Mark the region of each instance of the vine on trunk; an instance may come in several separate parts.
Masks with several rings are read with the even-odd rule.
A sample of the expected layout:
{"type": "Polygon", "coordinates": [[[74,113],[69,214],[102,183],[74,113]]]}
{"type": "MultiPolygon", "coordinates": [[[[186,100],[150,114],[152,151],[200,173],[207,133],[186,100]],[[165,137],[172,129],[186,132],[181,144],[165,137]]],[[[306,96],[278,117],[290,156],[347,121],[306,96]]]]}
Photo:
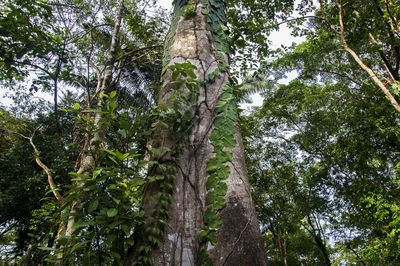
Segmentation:
{"type": "Polygon", "coordinates": [[[181,144],[187,137],[194,124],[196,117],[195,110],[199,93],[199,82],[193,70],[198,68],[189,62],[183,63],[175,63],[166,69],[171,70],[172,80],[170,83],[174,85],[175,89],[171,96],[165,102],[161,102],[153,114],[156,121],[153,126],[154,133],[162,132],[174,137],[175,143],[171,147],[163,146],[152,148],[150,152],[152,160],[148,162],[149,174],[147,182],[159,186],[157,197],[150,216],[146,222],[145,231],[146,238],[141,246],[139,246],[139,255],[133,265],[154,265],[150,255],[152,250],[160,247],[161,242],[169,216],[168,210],[172,201],[172,194],[177,173],[177,162],[181,154],[181,144]],[[184,111],[180,106],[183,102],[185,106],[184,111]]]}
{"type": "MultiPolygon", "coordinates": [[[[213,264],[207,253],[216,243],[218,230],[221,228],[222,220],[216,213],[226,206],[225,197],[228,189],[227,185],[224,181],[231,175],[230,167],[225,163],[232,162],[232,151],[229,149],[235,147],[237,143],[234,135],[237,131],[237,103],[233,91],[233,87],[228,83],[222,88],[223,92],[219,97],[219,101],[215,108],[216,117],[214,121],[214,128],[211,133],[209,139],[214,148],[215,157],[211,158],[207,163],[207,172],[209,175],[206,184],[207,193],[205,203],[207,208],[203,216],[204,226],[200,234],[200,240],[202,244],[202,249],[199,253],[198,265],[211,265],[213,264]]],[[[225,2],[217,0],[201,0],[203,7],[202,14],[207,16],[207,30],[211,33],[210,38],[218,66],[212,73],[208,74],[203,82],[206,84],[213,83],[215,79],[220,77],[220,72],[229,72],[229,63],[227,57],[230,53],[230,39],[227,33],[227,28],[224,24],[226,20],[225,11],[226,11],[225,2]]]]}

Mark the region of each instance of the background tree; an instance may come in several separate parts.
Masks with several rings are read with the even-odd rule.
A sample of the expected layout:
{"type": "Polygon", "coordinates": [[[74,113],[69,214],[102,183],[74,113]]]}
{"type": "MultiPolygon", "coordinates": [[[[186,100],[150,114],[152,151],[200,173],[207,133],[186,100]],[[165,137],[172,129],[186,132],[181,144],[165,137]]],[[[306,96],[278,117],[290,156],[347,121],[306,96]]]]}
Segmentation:
{"type": "MultiPolygon", "coordinates": [[[[317,205],[327,207],[316,210],[326,224],[326,233],[330,231],[339,251],[348,254],[340,259],[362,263],[376,263],[378,257],[390,263],[397,261],[397,256],[387,250],[398,250],[387,237],[394,234],[390,225],[397,223],[392,212],[394,207],[388,207],[389,211],[379,219],[383,224],[378,225],[376,217],[382,214],[376,204],[384,186],[388,198],[395,199],[398,193],[394,167],[397,163],[398,133],[397,116],[377,91],[375,83],[346,50],[326,20],[333,21],[338,18],[336,3],[324,5],[325,9],[316,11],[316,15],[305,32],[308,39],[303,43],[291,48],[277,50],[278,59],[271,63],[266,63],[259,73],[260,77],[274,73],[276,79],[293,70],[299,70],[299,76],[290,84],[273,88],[274,78],[258,82],[257,86],[269,85],[269,90],[262,108],[255,115],[253,127],[261,129],[259,142],[263,143],[267,139],[286,150],[285,154],[294,153],[296,158],[287,155],[281,160],[302,164],[295,169],[304,169],[313,180],[311,188],[319,188],[315,193],[324,200],[317,205]],[[317,14],[325,14],[324,20],[317,14]],[[328,194],[321,195],[319,191],[324,191],[328,194]],[[371,250],[377,251],[372,255],[371,250]],[[379,249],[374,243],[378,243],[379,249]]],[[[375,72],[384,74],[385,69],[378,51],[370,41],[369,31],[358,24],[360,18],[354,13],[345,22],[348,27],[352,23],[359,30],[346,32],[347,43],[364,58],[375,72]]],[[[363,12],[374,14],[376,6],[354,2],[352,7],[363,8],[363,12]]],[[[273,168],[271,159],[263,165],[261,169],[273,168]]],[[[385,29],[382,32],[375,28],[376,35],[384,36],[385,29]]],[[[395,51],[395,45],[388,44],[388,50],[395,51]]],[[[383,56],[387,56],[390,52],[382,50],[383,56]]],[[[303,176],[300,171],[297,175],[303,176]]],[[[391,87],[392,92],[396,91],[391,87]]]]}
{"type": "MultiPolygon", "coordinates": [[[[397,94],[396,83],[398,38],[390,20],[396,18],[397,10],[391,1],[346,1],[320,1],[314,5],[302,0],[298,15],[283,16],[276,24],[287,23],[295,29],[293,34],[306,36],[306,41],[300,44],[281,48],[271,53],[277,60],[264,61],[258,70],[244,87],[263,88],[267,90],[262,108],[253,111],[255,115],[243,120],[244,131],[250,176],[258,196],[275,186],[268,183],[280,176],[275,168],[295,164],[296,175],[301,181],[293,190],[285,193],[287,205],[292,200],[289,195],[302,198],[302,204],[293,208],[304,217],[320,217],[323,231],[335,245],[333,249],[327,247],[327,254],[337,253],[329,258],[333,263],[359,263],[364,265],[380,263],[379,259],[391,264],[398,262],[398,249],[392,240],[398,237],[392,227],[397,221],[395,214],[398,185],[396,171],[398,144],[398,133],[397,114],[380,92],[383,84],[396,100],[397,94]],[[286,85],[277,85],[279,80],[293,70],[299,72],[296,80],[286,85]],[[303,208],[309,196],[317,204],[303,208]],[[263,182],[258,181],[266,172],[274,173],[263,182]],[[380,79],[381,85],[371,74],[380,79]],[[390,197],[394,204],[387,204],[390,197]]],[[[260,206],[258,214],[274,208],[271,201],[256,199],[256,206],[260,206]]],[[[302,224],[302,229],[314,236],[310,229],[317,228],[315,221],[311,227],[306,218],[302,224]]],[[[288,245],[289,249],[287,253],[302,254],[301,249],[288,245]]],[[[267,227],[267,234],[272,234],[272,229],[267,227]]],[[[274,250],[280,250],[277,243],[274,250]]],[[[290,237],[297,235],[293,232],[290,237]]]]}

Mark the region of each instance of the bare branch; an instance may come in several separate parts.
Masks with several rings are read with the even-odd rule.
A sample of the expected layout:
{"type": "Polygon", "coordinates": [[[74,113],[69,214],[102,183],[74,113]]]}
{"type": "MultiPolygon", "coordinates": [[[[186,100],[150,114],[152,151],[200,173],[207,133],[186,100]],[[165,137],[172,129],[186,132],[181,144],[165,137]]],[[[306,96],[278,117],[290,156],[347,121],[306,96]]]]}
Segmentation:
{"type": "Polygon", "coordinates": [[[34,157],[37,164],[44,170],[47,175],[48,182],[53,194],[58,201],[60,202],[61,206],[65,203],[65,199],[64,198],[58,191],[58,189],[53,179],[51,172],[51,170],[40,160],[39,155],[40,153],[33,141],[33,136],[34,138],[35,132],[39,129],[37,128],[33,130],[32,136],[28,137],[20,133],[16,132],[6,129],[5,130],[10,133],[16,134],[28,140],[34,150],[34,157]]]}

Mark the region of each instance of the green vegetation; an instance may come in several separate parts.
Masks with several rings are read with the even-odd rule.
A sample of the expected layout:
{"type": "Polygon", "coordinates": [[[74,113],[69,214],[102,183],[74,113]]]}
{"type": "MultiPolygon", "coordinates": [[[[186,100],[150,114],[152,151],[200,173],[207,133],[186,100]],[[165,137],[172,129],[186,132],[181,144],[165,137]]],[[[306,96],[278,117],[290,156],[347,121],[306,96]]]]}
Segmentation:
{"type": "Polygon", "coordinates": [[[232,170],[232,149],[236,144],[240,125],[255,208],[262,230],[265,248],[270,265],[396,265],[400,263],[400,129],[399,125],[400,51],[399,1],[390,0],[256,1],[176,0],[173,18],[167,33],[168,16],[162,11],[154,14],[142,8],[147,1],[116,0],[98,1],[49,1],[7,0],[0,3],[0,87],[13,97],[14,104],[0,107],[0,264],[43,265],[60,263],[64,265],[122,265],[138,237],[147,238],[139,248],[138,265],[152,265],[151,252],[160,246],[169,216],[177,169],[175,162],[182,154],[182,142],[190,133],[198,114],[199,88],[212,83],[224,73],[234,72],[216,103],[215,116],[209,136],[214,154],[207,162],[202,230],[199,234],[199,265],[213,265],[207,253],[216,242],[222,221],[218,214],[226,205],[227,180],[232,170]],[[187,61],[170,64],[171,51],[179,21],[194,19],[200,3],[217,59],[216,68],[203,77],[196,77],[197,66],[187,61]],[[271,50],[268,35],[283,25],[289,26],[295,36],[304,36],[304,42],[271,50]],[[154,218],[141,233],[144,222],[143,197],[146,185],[159,188],[150,215],[154,218]],[[264,100],[262,106],[237,113],[238,102],[245,101],[251,92],[260,92],[264,100]],[[166,102],[157,102],[164,76],[168,72],[171,76],[171,88],[175,89],[166,102]],[[174,143],[150,142],[166,133],[174,136],[174,143]],[[282,85],[282,78],[295,71],[298,77],[282,85]],[[51,104],[39,96],[42,91],[54,99],[51,104]]]}

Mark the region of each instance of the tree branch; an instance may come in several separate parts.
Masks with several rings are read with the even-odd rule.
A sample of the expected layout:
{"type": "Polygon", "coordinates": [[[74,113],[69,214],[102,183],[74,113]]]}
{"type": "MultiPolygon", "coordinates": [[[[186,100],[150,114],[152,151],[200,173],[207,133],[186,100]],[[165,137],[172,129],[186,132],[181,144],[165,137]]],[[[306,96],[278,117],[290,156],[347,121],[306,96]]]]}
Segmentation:
{"type": "Polygon", "coordinates": [[[40,159],[39,156],[40,153],[33,141],[34,134],[37,129],[35,129],[32,135],[33,136],[28,137],[20,133],[11,131],[6,129],[7,131],[18,135],[22,137],[23,138],[28,139],[31,145],[34,150],[34,157],[37,164],[44,170],[47,175],[47,179],[52,192],[56,199],[60,202],[61,206],[65,203],[65,200],[63,196],[59,193],[52,176],[51,171],[40,159]]]}
{"type": "Polygon", "coordinates": [[[383,83],[376,75],[373,70],[366,65],[357,54],[356,52],[349,47],[344,35],[343,9],[343,7],[339,2],[338,0],[334,0],[339,9],[339,21],[340,27],[339,36],[341,39],[342,45],[345,50],[349,53],[360,66],[363,69],[368,73],[371,78],[378,86],[384,93],[388,98],[390,102],[395,109],[396,111],[400,113],[400,107],[397,101],[383,83]]]}

